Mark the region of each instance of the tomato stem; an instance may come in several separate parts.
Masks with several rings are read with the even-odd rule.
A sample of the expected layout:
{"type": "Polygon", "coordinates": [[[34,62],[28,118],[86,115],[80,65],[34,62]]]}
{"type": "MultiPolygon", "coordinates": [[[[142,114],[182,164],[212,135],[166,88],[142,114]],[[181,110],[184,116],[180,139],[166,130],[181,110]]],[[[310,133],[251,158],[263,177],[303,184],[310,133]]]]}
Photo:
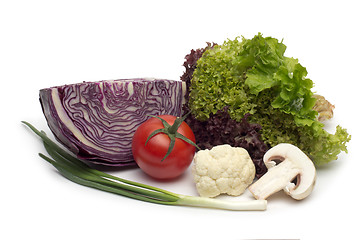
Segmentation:
{"type": "Polygon", "coordinates": [[[170,134],[175,134],[178,130],[178,129],[184,121],[188,115],[189,113],[187,114],[182,117],[177,117],[175,121],[174,120],[174,124],[169,127],[168,130],[170,134]]]}
{"type": "Polygon", "coordinates": [[[160,133],[166,134],[170,139],[170,142],[168,150],[164,157],[162,158],[161,162],[163,161],[169,156],[173,149],[175,145],[176,138],[178,138],[190,144],[200,150],[200,148],[192,141],[188,138],[178,132],[179,128],[186,118],[190,113],[190,112],[185,115],[181,117],[177,117],[174,122],[172,126],[163,119],[157,116],[149,115],[150,116],[159,119],[163,124],[164,128],[153,131],[148,137],[145,143],[145,147],[146,146],[149,140],[154,136],[160,133]]]}

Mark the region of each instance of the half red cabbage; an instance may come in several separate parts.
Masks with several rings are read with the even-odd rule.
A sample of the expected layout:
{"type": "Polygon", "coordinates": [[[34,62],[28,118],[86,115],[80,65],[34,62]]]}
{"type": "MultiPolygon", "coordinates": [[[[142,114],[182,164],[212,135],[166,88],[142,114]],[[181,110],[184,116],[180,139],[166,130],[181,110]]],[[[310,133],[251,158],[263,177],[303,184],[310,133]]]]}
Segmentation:
{"type": "Polygon", "coordinates": [[[79,158],[95,164],[111,166],[123,166],[136,165],[132,156],[131,145],[133,135],[139,125],[148,119],[150,115],[170,114],[176,116],[180,116],[185,92],[185,84],[180,81],[161,79],[142,79],[124,79],[93,82],[87,82],[42,89],[40,91],[40,102],[49,127],[57,139],[79,158]]]}

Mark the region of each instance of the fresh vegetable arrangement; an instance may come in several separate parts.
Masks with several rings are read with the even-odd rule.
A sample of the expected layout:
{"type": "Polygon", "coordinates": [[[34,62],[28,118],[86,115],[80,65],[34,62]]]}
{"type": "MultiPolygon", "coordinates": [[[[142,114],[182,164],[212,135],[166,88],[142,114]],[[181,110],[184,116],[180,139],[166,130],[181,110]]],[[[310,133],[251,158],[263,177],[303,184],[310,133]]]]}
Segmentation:
{"type": "Polygon", "coordinates": [[[313,82],[306,77],[307,71],[296,59],[285,56],[286,45],[274,38],[263,37],[260,33],[253,38],[228,40],[221,45],[209,44],[203,49],[192,50],[185,58],[185,71],[180,81],[160,79],[125,79],[83,83],[40,89],[40,102],[48,124],[56,139],[71,152],[66,151],[49,139],[43,131],[39,131],[29,123],[22,122],[41,138],[50,157],[40,154],[42,158],[52,164],[63,176],[76,183],[101,190],[152,203],[217,208],[232,210],[266,210],[266,199],[275,192],[282,190],[294,199],[300,200],[307,197],[313,191],[316,178],[316,167],[336,159],[341,151],[347,152],[346,144],[352,138],[343,127],[337,126],[334,135],[324,130],[324,121],[332,117],[334,106],[323,97],[312,92],[313,82]],[[121,178],[90,168],[91,164],[111,166],[137,166],[149,175],[157,179],[174,179],[184,173],[191,164],[195,183],[200,197],[186,196],[121,178]],[[211,199],[221,194],[240,196],[248,188],[256,200],[237,202],[211,199]]]}

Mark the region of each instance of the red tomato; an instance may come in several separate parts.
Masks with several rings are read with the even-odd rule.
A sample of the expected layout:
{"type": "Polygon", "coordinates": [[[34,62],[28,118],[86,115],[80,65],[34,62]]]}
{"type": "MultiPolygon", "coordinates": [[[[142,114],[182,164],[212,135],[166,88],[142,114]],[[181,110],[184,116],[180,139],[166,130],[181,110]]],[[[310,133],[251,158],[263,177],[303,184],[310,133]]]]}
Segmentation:
{"type": "MultiPolygon", "coordinates": [[[[171,179],[179,176],[188,168],[192,161],[195,153],[195,147],[192,145],[180,139],[176,138],[174,148],[168,157],[161,161],[168,151],[170,140],[169,136],[163,133],[159,133],[150,138],[145,147],[145,143],[149,135],[156,130],[164,128],[163,123],[159,119],[152,117],[139,126],[134,135],[132,143],[132,151],[134,159],[140,168],[146,173],[154,178],[163,179],[171,179]]],[[[195,143],[195,137],[190,127],[184,122],[182,122],[177,132],[183,135],[195,143]]],[[[171,125],[173,124],[176,118],[175,116],[167,115],[158,116],[171,125]]]]}

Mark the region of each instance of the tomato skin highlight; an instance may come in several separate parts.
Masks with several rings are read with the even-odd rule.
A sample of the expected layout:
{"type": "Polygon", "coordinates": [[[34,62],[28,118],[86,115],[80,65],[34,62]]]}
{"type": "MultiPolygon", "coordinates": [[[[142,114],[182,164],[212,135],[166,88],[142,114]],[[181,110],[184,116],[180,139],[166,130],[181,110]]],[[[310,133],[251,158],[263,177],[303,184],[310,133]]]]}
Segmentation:
{"type": "MultiPolygon", "coordinates": [[[[134,135],[132,143],[132,151],[134,159],[140,168],[146,173],[154,178],[161,179],[168,179],[175,178],[183,174],[192,162],[196,148],[190,144],[180,139],[176,138],[174,148],[168,157],[162,161],[161,161],[168,151],[170,140],[169,136],[163,133],[159,133],[152,137],[145,146],[146,141],[149,135],[156,130],[164,128],[163,122],[155,117],[149,119],[139,126],[134,135]]],[[[190,127],[184,122],[178,127],[178,132],[194,142],[195,142],[195,137],[190,127]]],[[[160,115],[159,117],[163,119],[172,126],[176,118],[175,116],[167,115],[160,115]]]]}

